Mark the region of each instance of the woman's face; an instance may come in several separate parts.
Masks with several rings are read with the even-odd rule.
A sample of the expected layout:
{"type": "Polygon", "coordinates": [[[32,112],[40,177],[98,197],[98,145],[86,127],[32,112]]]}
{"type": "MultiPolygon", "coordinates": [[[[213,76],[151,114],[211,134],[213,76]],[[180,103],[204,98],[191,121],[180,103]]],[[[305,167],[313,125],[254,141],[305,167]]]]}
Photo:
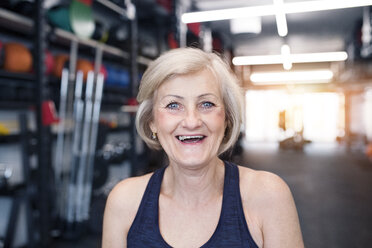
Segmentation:
{"type": "Polygon", "coordinates": [[[217,153],[223,138],[226,126],[225,121],[225,110],[220,89],[213,74],[208,70],[204,70],[194,74],[177,76],[166,81],[162,84],[156,92],[154,98],[153,121],[150,125],[151,130],[157,134],[160,143],[167,154],[171,163],[180,164],[190,166],[196,166],[210,162],[212,159],[217,158],[217,153]]]}

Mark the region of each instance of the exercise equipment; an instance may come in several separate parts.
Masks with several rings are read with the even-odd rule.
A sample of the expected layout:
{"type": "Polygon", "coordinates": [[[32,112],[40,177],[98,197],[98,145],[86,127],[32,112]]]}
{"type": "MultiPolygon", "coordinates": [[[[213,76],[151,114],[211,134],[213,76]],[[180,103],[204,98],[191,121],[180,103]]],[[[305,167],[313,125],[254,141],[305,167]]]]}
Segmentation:
{"type": "Polygon", "coordinates": [[[74,178],[74,187],[76,187],[76,191],[74,193],[75,197],[75,203],[73,211],[73,221],[76,222],[81,223],[83,220],[81,213],[81,208],[83,199],[84,189],[84,180],[88,159],[89,154],[90,130],[92,121],[93,105],[94,76],[94,72],[90,72],[86,83],[85,102],[84,117],[82,131],[82,136],[81,145],[78,164],[75,168],[76,170],[76,178],[74,178]]]}
{"type": "Polygon", "coordinates": [[[67,99],[69,79],[69,75],[68,69],[63,69],[62,74],[60,92],[59,115],[60,121],[57,127],[57,139],[55,152],[54,175],[55,182],[57,190],[60,190],[56,200],[58,208],[57,211],[60,218],[63,219],[65,218],[65,209],[66,197],[67,193],[65,189],[67,184],[66,177],[62,176],[65,158],[64,156],[65,152],[65,130],[67,125],[66,121],[67,109],[67,99]]]}
{"type": "Polygon", "coordinates": [[[95,23],[93,19],[92,8],[92,0],[72,0],[69,10],[70,14],[70,24],[73,31],[78,37],[85,38],[89,38],[93,35],[95,28],[95,23]]]}
{"type": "Polygon", "coordinates": [[[106,67],[102,64],[100,67],[100,72],[98,73],[100,73],[104,76],[104,80],[106,80],[108,75],[108,73],[106,67]]]}
{"type": "Polygon", "coordinates": [[[128,87],[130,83],[130,76],[129,71],[123,69],[119,69],[118,72],[118,85],[121,87],[128,87]]]}
{"type": "Polygon", "coordinates": [[[106,43],[108,41],[109,35],[109,31],[105,25],[98,21],[95,21],[95,28],[93,33],[92,38],[101,42],[106,43]]]}
{"type": "Polygon", "coordinates": [[[62,29],[67,31],[72,32],[72,29],[70,23],[70,11],[68,6],[56,6],[58,7],[51,8],[47,13],[47,17],[51,25],[62,29]]]}
{"type": "Polygon", "coordinates": [[[98,125],[102,95],[104,78],[103,74],[98,74],[96,79],[93,71],[89,70],[85,86],[85,94],[83,94],[83,72],[79,70],[77,74],[73,110],[73,119],[74,124],[73,128],[71,152],[72,152],[71,166],[66,179],[65,187],[66,191],[65,198],[60,201],[64,207],[65,211],[62,217],[66,222],[66,233],[71,237],[78,236],[81,230],[80,227],[84,225],[89,218],[89,211],[91,195],[93,185],[95,153],[97,140],[98,125]]]}
{"type": "MultiPolygon", "coordinates": [[[[87,221],[89,218],[89,211],[91,199],[91,194],[93,185],[94,173],[94,169],[95,155],[97,140],[99,122],[99,118],[102,98],[104,78],[103,74],[99,74],[96,81],[96,85],[93,105],[93,109],[91,125],[90,138],[87,157],[87,162],[85,170],[85,177],[83,181],[83,186],[82,205],[80,208],[80,213],[82,221],[87,221]]],[[[79,208],[78,211],[79,214],[79,208]]]]}
{"type": "Polygon", "coordinates": [[[128,71],[123,69],[116,68],[112,66],[106,66],[107,74],[106,84],[110,86],[128,87],[130,82],[130,76],[128,71]]]}
{"type": "Polygon", "coordinates": [[[111,28],[110,26],[107,43],[109,44],[123,49],[129,45],[128,43],[129,37],[129,26],[122,23],[119,25],[113,25],[111,28]]]}
{"type": "Polygon", "coordinates": [[[42,122],[44,126],[48,126],[52,124],[60,122],[59,121],[59,120],[56,113],[54,102],[50,100],[46,101],[43,101],[42,104],[42,116],[43,114],[42,122]]]}
{"type": "Polygon", "coordinates": [[[31,71],[33,62],[32,55],[29,49],[27,48],[22,44],[13,42],[9,42],[4,45],[4,59],[3,66],[5,70],[13,72],[29,72],[31,71]]]}
{"type": "MultiPolygon", "coordinates": [[[[83,119],[84,103],[82,99],[83,81],[83,73],[78,71],[76,80],[73,111],[74,125],[72,144],[72,158],[68,181],[66,185],[68,190],[67,195],[66,214],[67,228],[71,230],[75,219],[74,213],[76,206],[76,200],[77,178],[79,162],[81,154],[81,146],[80,148],[82,133],[83,119]]],[[[92,89],[93,82],[89,81],[86,86],[86,95],[89,95],[92,89]]],[[[86,100],[90,97],[85,96],[86,100]]]]}
{"type": "Polygon", "coordinates": [[[61,54],[54,56],[54,66],[53,75],[59,78],[61,77],[63,69],[66,68],[68,68],[68,62],[69,56],[65,54],[61,54]]]}
{"type": "Polygon", "coordinates": [[[95,30],[97,34],[102,33],[101,38],[104,39],[104,32],[101,32],[101,27],[96,28],[96,23],[93,18],[92,5],[92,0],[72,0],[70,4],[64,5],[56,6],[52,8],[47,12],[47,16],[50,23],[54,26],[70,32],[74,33],[79,37],[84,39],[91,38],[95,30]]]}
{"type": "MultiPolygon", "coordinates": [[[[53,75],[59,78],[60,78],[62,74],[62,70],[69,67],[69,56],[65,54],[59,54],[54,57],[53,65],[54,63],[53,75]]],[[[78,59],[76,63],[76,71],[80,71],[84,74],[83,79],[86,80],[88,72],[94,70],[94,66],[93,65],[89,60],[83,59],[78,59]]]]}
{"type": "Polygon", "coordinates": [[[83,72],[84,77],[82,78],[85,80],[87,79],[88,73],[89,71],[93,71],[94,70],[94,66],[93,65],[90,61],[83,59],[79,59],[77,62],[76,67],[76,71],[80,71],[83,72]]]}
{"type": "Polygon", "coordinates": [[[48,75],[52,74],[54,69],[54,58],[50,51],[46,50],[45,53],[45,65],[46,69],[45,73],[48,75]]]}
{"type": "Polygon", "coordinates": [[[10,131],[8,127],[5,127],[7,126],[1,123],[0,124],[0,135],[9,135],[10,133],[10,131]]]}

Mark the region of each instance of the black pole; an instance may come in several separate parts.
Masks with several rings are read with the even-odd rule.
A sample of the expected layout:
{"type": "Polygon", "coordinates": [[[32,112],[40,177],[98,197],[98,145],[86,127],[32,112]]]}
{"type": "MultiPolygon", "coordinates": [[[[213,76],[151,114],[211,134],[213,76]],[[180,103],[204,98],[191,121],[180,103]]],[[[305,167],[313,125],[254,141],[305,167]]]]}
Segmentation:
{"type": "Polygon", "coordinates": [[[43,114],[42,107],[43,103],[48,97],[48,88],[45,76],[44,53],[46,47],[45,22],[45,15],[43,5],[44,0],[36,0],[35,3],[34,28],[34,66],[36,77],[35,97],[36,103],[37,129],[37,135],[38,145],[37,149],[38,165],[38,171],[37,175],[38,183],[38,201],[39,221],[40,247],[49,247],[49,222],[50,218],[48,189],[51,187],[48,175],[49,167],[51,164],[51,149],[50,151],[51,141],[50,128],[43,125],[43,114]]]}

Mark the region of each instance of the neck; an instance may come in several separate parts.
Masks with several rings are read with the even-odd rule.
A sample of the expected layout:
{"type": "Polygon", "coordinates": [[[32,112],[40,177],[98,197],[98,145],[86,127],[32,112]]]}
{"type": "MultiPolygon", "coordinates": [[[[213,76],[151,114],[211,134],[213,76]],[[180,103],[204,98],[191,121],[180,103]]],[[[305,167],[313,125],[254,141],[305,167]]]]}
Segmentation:
{"type": "Polygon", "coordinates": [[[208,164],[202,165],[197,168],[189,168],[172,162],[166,171],[163,182],[162,193],[166,196],[181,201],[185,204],[190,205],[196,205],[201,204],[217,197],[222,196],[224,179],[224,164],[220,159],[216,158],[209,162],[208,164]]]}

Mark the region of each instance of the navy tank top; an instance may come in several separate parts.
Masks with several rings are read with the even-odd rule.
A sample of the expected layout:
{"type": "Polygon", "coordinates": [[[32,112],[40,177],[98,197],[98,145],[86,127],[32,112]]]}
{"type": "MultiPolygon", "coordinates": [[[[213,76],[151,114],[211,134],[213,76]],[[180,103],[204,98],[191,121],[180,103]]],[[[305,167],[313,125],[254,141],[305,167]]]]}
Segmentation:
{"type": "MultiPolygon", "coordinates": [[[[209,247],[250,248],[256,248],[258,247],[251,236],[246,221],[243,210],[240,192],[239,181],[239,172],[238,168],[235,164],[228,162],[224,162],[225,166],[225,170],[223,196],[222,208],[218,224],[211,238],[201,247],[205,248],[209,247]]],[[[127,247],[144,248],[167,248],[171,247],[163,238],[160,232],[159,223],[158,207],[160,190],[165,168],[162,168],[154,172],[149,181],[134,221],[128,233],[127,240],[127,247]]]]}

